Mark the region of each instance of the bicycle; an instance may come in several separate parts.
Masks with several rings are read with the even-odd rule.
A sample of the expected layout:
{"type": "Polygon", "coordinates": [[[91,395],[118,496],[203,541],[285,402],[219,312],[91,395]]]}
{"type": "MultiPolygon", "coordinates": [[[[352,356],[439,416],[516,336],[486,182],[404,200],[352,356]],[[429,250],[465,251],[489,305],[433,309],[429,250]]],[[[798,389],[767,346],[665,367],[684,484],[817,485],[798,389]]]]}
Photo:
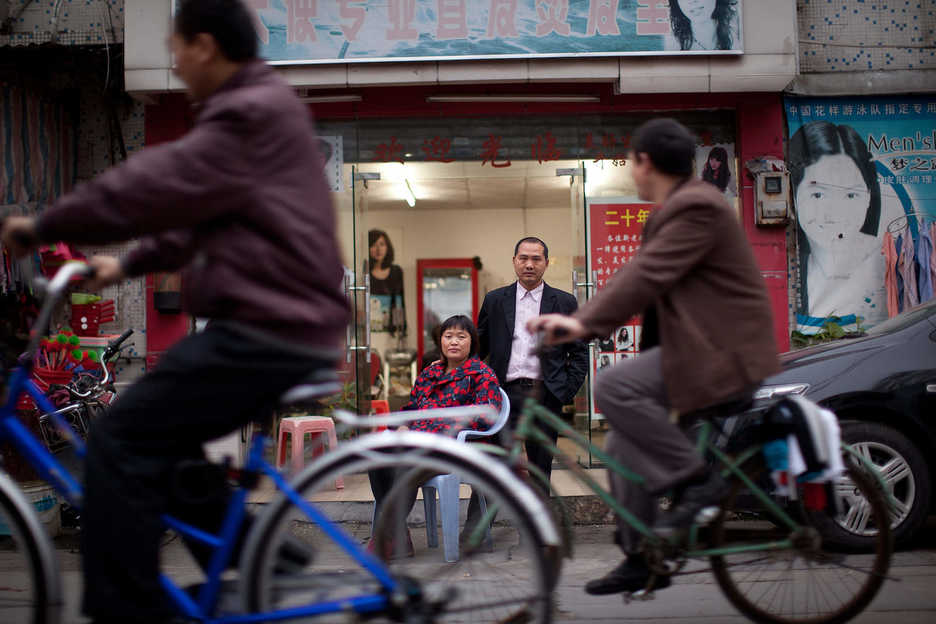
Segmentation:
{"type": "Polygon", "coordinates": [[[54,416],[64,417],[72,430],[82,439],[86,439],[90,425],[116,398],[116,392],[108,363],[122,352],[121,346],[133,333],[134,329],[127,329],[119,336],[107,344],[99,359],[101,374],[95,374],[90,371],[84,371],[62,386],[54,385],[50,387],[50,393],[58,388],[62,388],[67,392],[68,402],[59,408],[58,404],[54,412],[43,412],[38,414],[38,421],[40,436],[47,448],[54,453],[68,444],[68,440],[56,434],[57,430],[53,421],[54,416]]]}
{"type": "MultiPolygon", "coordinates": [[[[860,613],[872,600],[886,578],[893,546],[890,525],[891,501],[885,496],[883,481],[861,455],[843,444],[843,458],[848,472],[822,506],[806,508],[801,484],[796,502],[783,505],[760,486],[767,472],[762,450],[765,441],[754,442],[732,457],[716,443],[720,420],[746,410],[747,401],[728,402],[686,416],[697,425],[696,446],[733,486],[708,527],[702,518],[677,539],[661,537],[628,510],[547,437],[536,425],[541,422],[552,426],[582,450],[590,452],[612,472],[640,484],[644,479],[592,444],[533,398],[528,396],[512,442],[506,449],[488,449],[501,457],[516,472],[522,467],[543,486],[546,476],[522,461],[524,440],[535,440],[544,446],[578,479],[642,536],[642,550],[652,570],[646,588],[623,596],[626,602],[632,599],[651,599],[658,579],[663,575],[696,574],[709,570],[682,571],[689,560],[708,559],[719,587],[736,608],[754,621],[777,623],[841,623],[860,613]],[[865,513],[873,534],[874,549],[871,555],[847,554],[848,543],[833,539],[837,515],[865,513]],[[842,510],[838,505],[863,498],[866,506],[842,510]],[[751,516],[771,521],[753,526],[743,520],[751,516]],[[743,508],[734,504],[746,496],[743,508]],[[752,511],[750,501],[757,501],[752,511]]],[[[557,513],[563,536],[570,533],[570,520],[561,505],[557,513]]],[[[550,577],[558,578],[558,569],[550,577]]]]}
{"type": "MultiPolygon", "coordinates": [[[[164,515],[164,526],[210,549],[202,584],[184,589],[165,574],[159,580],[178,615],[213,624],[261,622],[315,617],[318,622],[368,619],[398,622],[459,621],[468,616],[491,621],[551,621],[548,570],[552,570],[560,539],[545,507],[533,491],[499,462],[491,462],[482,451],[435,434],[397,431],[363,436],[319,458],[289,480],[263,458],[269,443],[263,436],[254,435],[245,467],[206,464],[220,480],[234,486],[220,533],[214,534],[164,515]],[[336,472],[361,481],[370,469],[395,466],[403,475],[453,473],[464,476],[500,515],[499,523],[513,539],[510,562],[485,552],[465,559],[485,568],[486,573],[472,577],[439,575],[421,559],[396,558],[384,548],[393,527],[384,511],[375,522],[342,523],[344,508],[330,509],[327,500],[310,501],[316,493],[330,494],[336,472]],[[256,518],[248,522],[248,494],[262,487],[265,480],[273,485],[274,498],[256,518]],[[377,557],[362,546],[355,531],[365,528],[378,539],[377,557]],[[239,600],[232,603],[224,590],[231,584],[239,600]],[[239,537],[249,522],[244,544],[237,556],[239,537]]],[[[33,507],[10,477],[0,471],[0,519],[10,532],[3,554],[5,581],[0,586],[0,621],[55,624],[61,620],[63,594],[54,549],[33,507]]],[[[21,366],[12,371],[0,409],[0,440],[11,442],[45,480],[73,506],[80,508],[82,491],[77,481],[14,415],[18,396],[26,392],[71,442],[80,456],[85,445],[29,378],[38,340],[71,277],[91,274],[86,265],[65,264],[52,279],[21,366]]],[[[468,407],[421,411],[379,419],[338,414],[348,426],[392,425],[426,417],[472,418],[494,416],[491,407],[468,407]]],[[[342,385],[333,371],[318,371],[302,384],[286,392],[281,401],[291,404],[334,394],[342,385]]]]}

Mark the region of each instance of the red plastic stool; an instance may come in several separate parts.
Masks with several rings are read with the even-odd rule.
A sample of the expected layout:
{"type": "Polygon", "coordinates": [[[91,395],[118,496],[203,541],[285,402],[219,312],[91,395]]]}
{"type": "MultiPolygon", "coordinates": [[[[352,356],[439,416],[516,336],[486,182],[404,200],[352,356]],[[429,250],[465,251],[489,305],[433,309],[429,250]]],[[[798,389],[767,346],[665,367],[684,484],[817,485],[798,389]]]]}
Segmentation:
{"type": "MultiPolygon", "coordinates": [[[[386,400],[371,400],[371,406],[375,415],[386,414],[390,413],[389,402],[386,400]]],[[[388,428],[384,425],[380,425],[373,430],[376,432],[384,431],[388,428]]]]}
{"type": "MultiPolygon", "coordinates": [[[[326,434],[328,449],[336,449],[338,442],[334,422],[331,418],[316,416],[303,416],[301,417],[289,417],[281,419],[279,427],[276,463],[277,468],[281,469],[285,463],[286,447],[286,435],[291,436],[292,457],[291,462],[292,472],[298,472],[304,466],[305,433],[310,433],[312,441],[316,443],[313,453],[313,457],[320,455],[324,452],[324,446],[316,439],[326,434]]],[[[336,481],[336,489],[344,489],[343,477],[338,477],[336,481]]]]}

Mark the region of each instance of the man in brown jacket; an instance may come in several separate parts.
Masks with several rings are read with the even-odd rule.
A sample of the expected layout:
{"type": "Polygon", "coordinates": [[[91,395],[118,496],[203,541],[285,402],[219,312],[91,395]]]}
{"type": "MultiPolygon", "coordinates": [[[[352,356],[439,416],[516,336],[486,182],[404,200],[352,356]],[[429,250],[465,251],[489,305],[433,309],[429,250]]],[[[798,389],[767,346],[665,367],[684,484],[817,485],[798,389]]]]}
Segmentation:
{"type": "Polygon", "coordinates": [[[37,219],[11,218],[3,225],[3,243],[23,254],[34,242],[63,240],[96,244],[142,237],[139,245],[124,258],[94,257],[99,285],[150,272],[183,269],[183,294],[187,313],[212,320],[203,332],[186,337],[163,355],[157,366],[125,392],[109,414],[94,423],[88,445],[82,536],[85,612],[99,622],[163,623],[172,613],[158,578],[159,541],[164,529],[159,516],[167,512],[215,532],[225,497],[222,490],[191,493],[184,508],[173,484],[183,480],[179,468],[203,457],[201,445],[269,413],[284,391],[318,369],[332,367],[339,356],[349,308],[340,286],[343,273],[335,233],[335,219],[309,114],[283,79],[257,57],[257,38],[249,12],[240,0],[183,0],[177,4],[171,41],[176,72],[199,107],[194,127],[178,141],[149,148],[60,199],[37,219]],[[190,505],[192,496],[203,496],[220,505],[190,505]]]}
{"type": "MultiPolygon", "coordinates": [[[[644,334],[640,357],[625,361],[597,376],[595,398],[612,429],[606,445],[610,455],[645,478],[643,487],[613,475],[612,490],[620,501],[658,533],[666,534],[690,525],[699,512],[721,500],[726,485],[716,471],[710,471],[671,417],[751,394],[763,379],[779,369],[768,297],[751,249],[736,216],[716,187],[691,177],[696,141],[687,129],[672,119],[655,119],[641,126],[633,136],[631,157],[633,174],[640,198],[660,205],[646,221],[640,252],[617,272],[608,285],[573,316],[546,315],[530,321],[530,330],[543,330],[549,343],[606,335],[627,319],[644,311],[644,334]],[[673,509],[654,522],[657,495],[672,490],[677,493],[673,509]]],[[[642,589],[650,576],[645,559],[637,550],[640,536],[621,521],[617,537],[628,558],[606,576],[587,583],[588,593],[603,594],[642,589]]],[[[657,579],[656,588],[669,586],[669,577],[657,579]]]]}

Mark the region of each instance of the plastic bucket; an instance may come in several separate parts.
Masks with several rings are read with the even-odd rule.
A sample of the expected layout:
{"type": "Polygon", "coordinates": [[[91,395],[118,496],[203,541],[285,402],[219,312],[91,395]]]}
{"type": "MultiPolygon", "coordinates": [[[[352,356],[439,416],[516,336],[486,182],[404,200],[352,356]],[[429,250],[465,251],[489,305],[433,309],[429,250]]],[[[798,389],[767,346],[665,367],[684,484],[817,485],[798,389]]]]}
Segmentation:
{"type": "Polygon", "coordinates": [[[51,384],[55,384],[64,385],[68,383],[72,380],[74,373],[70,370],[37,367],[33,369],[33,379],[41,391],[47,392],[51,384]]]}
{"type": "MultiPolygon", "coordinates": [[[[59,535],[61,531],[61,522],[60,501],[58,493],[49,484],[42,482],[28,482],[20,485],[20,487],[27,499],[32,503],[45,529],[52,538],[59,535]]],[[[11,535],[10,528],[0,519],[0,535],[11,535]]]]}

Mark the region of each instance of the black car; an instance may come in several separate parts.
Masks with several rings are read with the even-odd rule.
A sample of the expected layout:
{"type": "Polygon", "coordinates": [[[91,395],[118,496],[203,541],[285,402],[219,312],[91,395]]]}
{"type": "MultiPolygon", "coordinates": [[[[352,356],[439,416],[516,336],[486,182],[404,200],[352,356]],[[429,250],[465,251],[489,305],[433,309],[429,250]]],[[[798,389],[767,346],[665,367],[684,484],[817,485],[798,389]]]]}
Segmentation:
{"type": "MultiPolygon", "coordinates": [[[[783,371],[769,378],[755,396],[755,409],[778,397],[788,394],[801,394],[832,410],[841,424],[843,441],[853,445],[877,467],[896,502],[893,529],[897,544],[909,542],[923,524],[933,507],[932,485],[936,467],[936,304],[935,300],[905,312],[876,326],[860,336],[786,353],[781,356],[783,371]]],[[[864,524],[867,520],[847,483],[843,481],[835,487],[845,503],[843,512],[837,519],[838,527],[856,548],[869,541],[861,537],[874,531],[864,524]]],[[[744,430],[742,418],[737,431],[744,430]]]]}

